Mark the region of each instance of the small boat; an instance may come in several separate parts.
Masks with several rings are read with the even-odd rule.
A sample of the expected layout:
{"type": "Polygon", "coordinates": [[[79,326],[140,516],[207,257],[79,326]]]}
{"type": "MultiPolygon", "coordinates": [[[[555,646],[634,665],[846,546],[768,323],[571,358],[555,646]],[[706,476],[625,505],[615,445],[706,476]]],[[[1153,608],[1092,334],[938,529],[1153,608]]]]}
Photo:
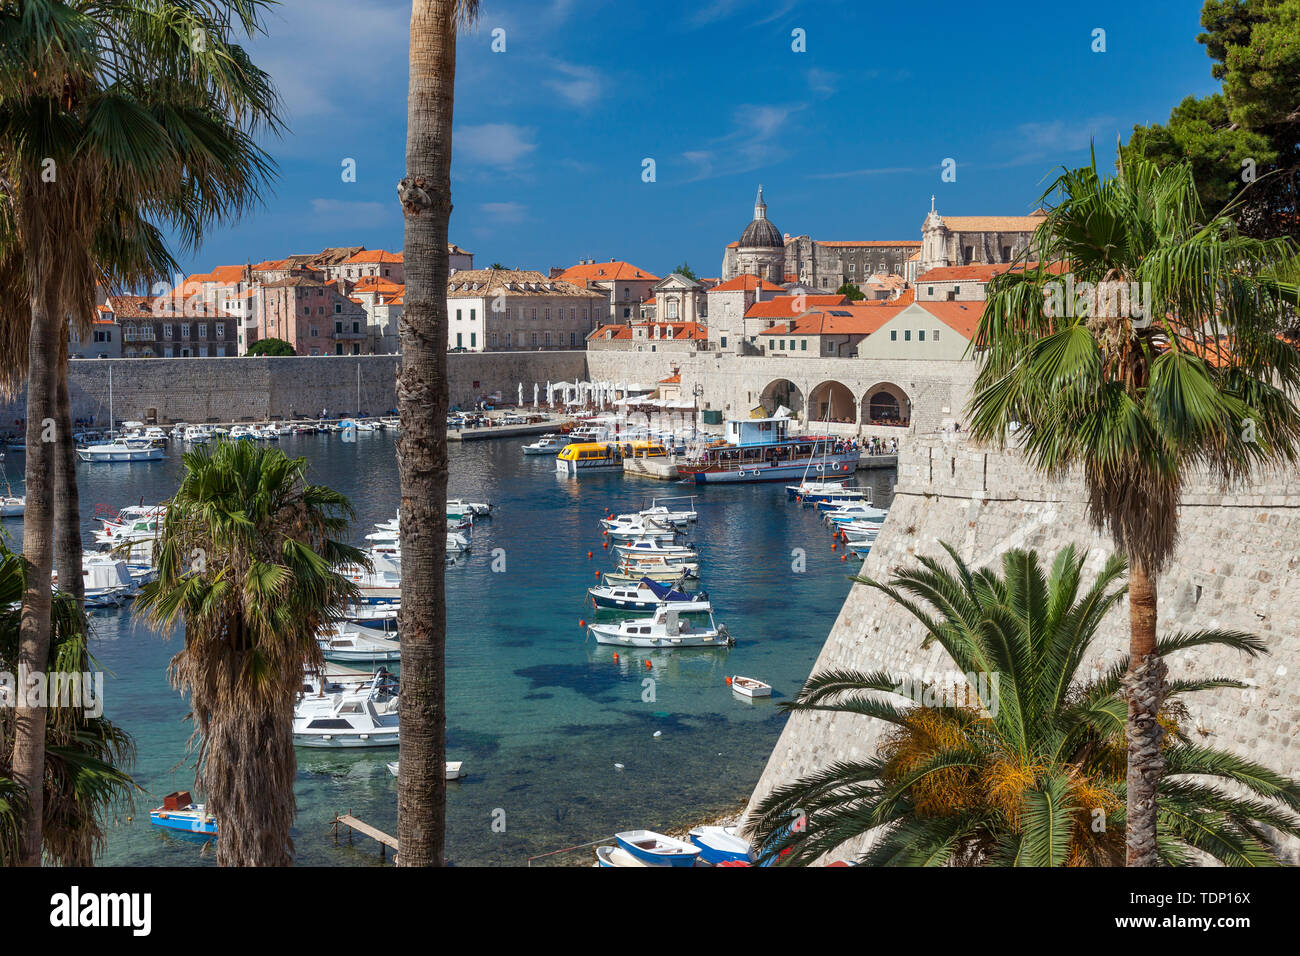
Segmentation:
{"type": "Polygon", "coordinates": [[[692,843],[701,849],[700,858],[705,862],[716,865],[720,863],[739,861],[752,863],[756,856],[750,843],[738,835],[737,827],[702,826],[689,830],[689,837],[692,843]]]}
{"type": "Polygon", "coordinates": [[[257,437],[255,430],[250,426],[242,424],[232,425],[227,438],[232,441],[247,440],[255,440],[257,437]]]}
{"type": "Polygon", "coordinates": [[[143,435],[144,440],[149,441],[156,445],[165,445],[168,439],[167,433],[161,427],[151,426],[145,429],[143,435]]]}
{"type": "Polygon", "coordinates": [[[757,679],[735,675],[730,680],[732,691],[741,696],[751,698],[770,697],[772,692],[772,686],[757,679]]]}
{"type": "Polygon", "coordinates": [[[183,439],[185,431],[189,427],[187,423],[183,422],[176,422],[167,434],[170,439],[179,440],[183,439]]]}
{"type": "Polygon", "coordinates": [[[805,480],[795,485],[786,485],[787,496],[806,505],[835,502],[840,503],[857,502],[869,498],[870,492],[850,485],[843,481],[805,480]]]}
{"type": "MultiPolygon", "coordinates": [[[[445,764],[445,779],[449,781],[457,780],[465,775],[462,769],[463,761],[447,761],[445,764]]],[[[387,762],[387,768],[394,777],[398,776],[399,768],[399,761],[387,762]]]]}
{"type": "Polygon", "coordinates": [[[670,648],[729,646],[734,642],[725,626],[716,624],[710,612],[708,625],[697,625],[681,623],[678,609],[669,605],[663,605],[656,609],[651,619],[634,618],[609,624],[590,624],[587,629],[595,636],[598,643],[629,647],[670,648]]]}
{"type": "Polygon", "coordinates": [[[458,498],[447,500],[447,513],[450,517],[453,513],[462,516],[467,514],[477,517],[483,517],[490,516],[492,508],[491,503],[471,502],[458,498]]]}
{"type": "Polygon", "coordinates": [[[647,566],[643,564],[622,566],[618,571],[603,572],[602,579],[608,585],[635,585],[646,578],[662,583],[671,583],[679,589],[684,588],[688,580],[698,577],[698,566],[686,564],[674,565],[647,566]]]}
{"type": "MultiPolygon", "coordinates": [[[[138,590],[138,585],[127,562],[113,556],[90,552],[83,556],[83,581],[85,606],[89,608],[119,607],[124,602],[134,598],[138,590]]],[[[52,577],[54,586],[58,591],[58,572],[54,571],[52,577]]]]}
{"type": "Polygon", "coordinates": [[[521,451],[526,455],[555,455],[563,448],[570,443],[570,438],[564,434],[549,433],[544,435],[537,441],[523,446],[521,451]]]}
{"type": "Polygon", "coordinates": [[[701,852],[701,847],[652,831],[641,829],[614,834],[618,847],[643,863],[656,866],[689,867],[694,865],[701,852]]]}
{"type": "Polygon", "coordinates": [[[668,543],[675,541],[679,533],[671,524],[659,523],[652,519],[638,517],[635,521],[607,526],[604,533],[613,540],[621,541],[638,540],[647,540],[668,543]]]}
{"type": "Polygon", "coordinates": [[[0,496],[0,518],[21,517],[25,511],[25,496],[0,496]]]}
{"type": "Polygon", "coordinates": [[[649,867],[657,865],[640,859],[618,846],[601,846],[596,849],[597,867],[602,868],[631,867],[649,867]]]}
{"type": "Polygon", "coordinates": [[[693,547],[664,543],[651,539],[640,538],[629,541],[618,543],[613,546],[614,552],[621,558],[625,556],[643,556],[667,559],[675,559],[679,561],[689,561],[698,559],[698,553],[693,547]]]}
{"type": "Polygon", "coordinates": [[[829,526],[857,521],[867,521],[877,523],[883,522],[888,513],[886,509],[881,509],[865,503],[848,504],[826,511],[824,515],[824,522],[829,526]]]}
{"type": "Polygon", "coordinates": [[[150,811],[150,822],[155,825],[180,832],[215,835],[219,832],[216,819],[206,812],[205,804],[194,803],[189,791],[178,791],[166,796],[162,807],[150,811]]]}
{"type": "Polygon", "coordinates": [[[706,592],[688,594],[668,584],[659,583],[644,576],[635,586],[618,586],[606,585],[587,589],[595,607],[629,611],[652,612],[662,605],[673,605],[682,613],[709,613],[713,609],[706,592]]]}
{"type": "Polygon", "coordinates": [[[213,437],[212,431],[205,426],[198,426],[193,425],[185,427],[182,437],[187,444],[205,444],[210,442],[213,437]]]}
{"type": "Polygon", "coordinates": [[[350,622],[345,624],[330,625],[322,629],[317,636],[317,642],[327,660],[352,664],[368,664],[394,662],[400,661],[401,652],[400,644],[396,633],[380,628],[350,622]]]}
{"type": "Polygon", "coordinates": [[[119,438],[111,443],[85,446],[77,449],[77,455],[82,461],[91,463],[153,461],[165,459],[165,451],[150,441],[142,439],[119,438]]]}
{"type": "Polygon", "coordinates": [[[358,691],[300,697],[293,715],[293,733],[295,746],[332,749],[385,747],[398,746],[400,739],[397,696],[390,693],[391,679],[387,674],[376,674],[366,686],[358,691]]]}
{"type": "Polygon", "coordinates": [[[698,513],[692,510],[684,511],[673,511],[664,506],[656,506],[637,512],[618,515],[601,520],[602,526],[608,529],[629,527],[649,520],[660,526],[669,526],[681,530],[698,519],[698,513]]]}

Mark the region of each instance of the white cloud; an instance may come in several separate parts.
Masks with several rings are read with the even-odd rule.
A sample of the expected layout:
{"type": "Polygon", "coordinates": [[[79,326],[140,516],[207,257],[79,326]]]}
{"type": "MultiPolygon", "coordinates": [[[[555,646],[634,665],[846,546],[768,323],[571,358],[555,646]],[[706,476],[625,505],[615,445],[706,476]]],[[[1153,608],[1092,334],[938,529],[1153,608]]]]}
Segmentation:
{"type": "Polygon", "coordinates": [[[458,127],[453,132],[453,161],[489,165],[505,169],[512,168],[522,159],[537,148],[534,139],[535,129],[502,123],[458,127]]]}
{"type": "Polygon", "coordinates": [[[812,68],[807,71],[806,77],[809,88],[813,93],[823,96],[828,96],[834,94],[838,88],[836,75],[828,71],[818,68],[812,68]]]}
{"type": "Polygon", "coordinates": [[[564,77],[547,80],[546,84],[572,105],[582,108],[589,105],[600,97],[603,89],[602,80],[599,73],[592,68],[560,61],[553,64],[554,68],[564,77]]]}

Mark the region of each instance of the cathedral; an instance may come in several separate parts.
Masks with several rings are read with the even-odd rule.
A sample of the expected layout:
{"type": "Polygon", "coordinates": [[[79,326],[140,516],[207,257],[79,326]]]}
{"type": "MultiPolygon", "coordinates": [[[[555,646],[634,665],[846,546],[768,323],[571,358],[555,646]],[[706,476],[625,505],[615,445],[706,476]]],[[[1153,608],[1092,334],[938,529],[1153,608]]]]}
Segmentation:
{"type": "Polygon", "coordinates": [[[721,275],[724,282],[744,274],[754,275],[777,284],[797,284],[821,291],[834,291],[846,282],[857,284],[864,283],[873,275],[906,275],[908,262],[920,252],[920,241],[816,241],[805,235],[791,237],[782,233],[767,217],[767,207],[760,184],[754,208],[754,218],[743,231],[738,241],[729,244],[724,253],[721,275]]]}

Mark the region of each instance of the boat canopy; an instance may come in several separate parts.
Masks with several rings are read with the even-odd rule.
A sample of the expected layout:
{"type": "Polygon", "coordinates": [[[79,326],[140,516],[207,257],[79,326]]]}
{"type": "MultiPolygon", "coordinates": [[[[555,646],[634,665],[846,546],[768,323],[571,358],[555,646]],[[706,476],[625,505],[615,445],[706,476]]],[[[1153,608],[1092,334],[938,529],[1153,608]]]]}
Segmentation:
{"type": "Polygon", "coordinates": [[[786,441],[791,420],[786,417],[770,417],[758,419],[727,419],[725,437],[728,443],[738,446],[760,445],[786,441]]]}
{"type": "Polygon", "coordinates": [[[654,593],[657,598],[664,601],[684,601],[689,602],[696,599],[692,596],[675,589],[672,584],[658,583],[647,577],[643,577],[640,583],[654,593]]]}

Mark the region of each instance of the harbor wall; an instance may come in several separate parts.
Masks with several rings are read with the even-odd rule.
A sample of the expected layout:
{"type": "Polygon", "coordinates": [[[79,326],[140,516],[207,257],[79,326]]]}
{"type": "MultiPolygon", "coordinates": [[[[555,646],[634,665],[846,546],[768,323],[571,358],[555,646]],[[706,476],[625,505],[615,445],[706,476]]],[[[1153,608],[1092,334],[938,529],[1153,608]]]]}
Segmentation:
{"type": "MultiPolygon", "coordinates": [[[[1180,512],[1180,542],[1174,562],[1159,581],[1159,632],[1232,627],[1264,637],[1270,653],[1253,659],[1221,648],[1183,652],[1170,660],[1171,678],[1224,675],[1249,683],[1247,690],[1215,690],[1186,696],[1193,739],[1239,753],[1295,778],[1300,774],[1300,471],[1274,473],[1242,487],[1226,489],[1206,477],[1193,481],[1185,491],[1180,512]]],[[[881,581],[922,554],[948,560],[939,543],[950,543],[971,566],[987,566],[1012,547],[1036,549],[1049,557],[1071,542],[1088,550],[1088,574],[1095,574],[1112,549],[1110,541],[1089,529],[1080,480],[1073,474],[1060,481],[1047,481],[1026,465],[1018,451],[989,450],[949,435],[916,437],[902,447],[894,499],[879,537],[861,568],[863,574],[881,581]]],[[[904,679],[934,679],[953,668],[937,644],[922,651],[922,628],[914,618],[876,589],[854,584],[813,669],[885,670],[904,679]]],[[[873,756],[887,725],[867,717],[819,713],[791,715],[751,798],[750,806],[774,788],[839,760],[860,760],[873,756]]],[[[1127,602],[1107,618],[1092,665],[1107,667],[1127,650],[1127,602]]],[[[864,839],[843,846],[835,858],[846,858],[864,849],[864,839]]],[[[1293,860],[1300,861],[1300,849],[1293,840],[1287,846],[1293,860]]],[[[792,696],[797,687],[777,689],[792,696]]]]}
{"type": "MultiPolygon", "coordinates": [[[[269,419],[318,416],[324,408],[332,415],[363,411],[376,416],[396,407],[396,372],[401,358],[394,356],[291,357],[77,360],[70,363],[69,390],[74,418],[106,423],[109,415],[109,380],[111,368],[114,416],[119,420],[209,422],[264,421],[269,419]]],[[[505,402],[515,403],[520,382],[524,385],[525,401],[531,404],[534,381],[543,391],[547,381],[571,381],[586,377],[586,352],[453,353],[447,356],[450,403],[467,407],[479,398],[500,391],[505,402]]],[[[25,395],[0,407],[0,433],[14,430],[14,421],[25,417],[25,395]]]]}

